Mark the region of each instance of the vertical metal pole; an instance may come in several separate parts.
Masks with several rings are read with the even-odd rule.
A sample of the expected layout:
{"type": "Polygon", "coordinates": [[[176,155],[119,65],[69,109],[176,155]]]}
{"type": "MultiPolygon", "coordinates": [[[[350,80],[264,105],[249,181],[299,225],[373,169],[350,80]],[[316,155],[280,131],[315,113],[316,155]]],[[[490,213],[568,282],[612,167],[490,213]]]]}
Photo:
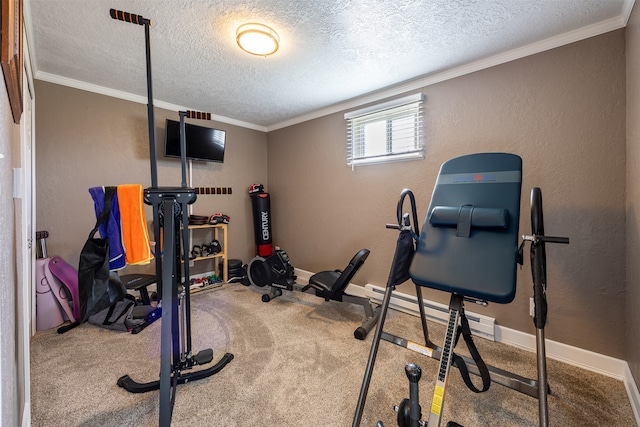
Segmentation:
{"type": "Polygon", "coordinates": [[[421,286],[416,285],[415,287],[419,308],[423,333],[425,340],[425,345],[434,349],[438,347],[430,341],[428,330],[428,327],[424,305],[424,300],[422,295],[421,286]]]}
{"type": "Polygon", "coordinates": [[[144,20],[145,34],[146,56],[147,88],[148,106],[147,104],[148,116],[149,144],[151,179],[151,188],[157,188],[157,167],[155,143],[155,124],[153,98],[151,64],[150,28],[151,22],[147,19],[144,20]]]}
{"type": "Polygon", "coordinates": [[[185,121],[184,123],[186,112],[179,112],[180,122],[180,142],[181,164],[182,180],[181,185],[182,189],[187,187],[186,164],[186,138],[185,121]]]}
{"type": "Polygon", "coordinates": [[[536,331],[537,356],[538,378],[538,388],[539,410],[539,425],[542,427],[546,427],[549,425],[548,414],[547,389],[546,355],[545,345],[544,330],[543,328],[537,328],[536,331]]]}
{"type": "Polygon", "coordinates": [[[453,357],[453,349],[455,338],[463,302],[462,296],[452,293],[449,305],[449,319],[446,334],[442,348],[442,352],[438,374],[436,380],[429,417],[427,424],[430,427],[439,427],[441,422],[442,414],[444,407],[447,383],[448,383],[448,377],[453,357]]]}
{"type": "MultiPolygon", "coordinates": [[[[160,373],[159,426],[162,427],[169,426],[171,422],[172,411],[171,402],[171,388],[172,354],[173,316],[172,314],[174,305],[172,288],[173,288],[174,269],[170,268],[164,268],[163,285],[161,339],[160,348],[161,352],[160,359],[160,373]]],[[[168,263],[174,263],[174,258],[173,253],[174,249],[175,223],[173,213],[173,206],[174,200],[170,198],[164,198],[162,201],[165,218],[164,224],[165,228],[163,241],[165,254],[165,261],[168,263]]]]}
{"type": "MultiPolygon", "coordinates": [[[[150,30],[151,20],[144,18],[146,56],[147,90],[148,103],[147,106],[150,162],[151,188],[158,188],[157,175],[157,165],[155,143],[155,124],[153,98],[152,81],[151,53],[150,30]]],[[[153,219],[155,246],[155,268],[157,280],[159,280],[158,287],[159,292],[158,299],[162,300],[163,288],[162,284],[163,270],[161,261],[159,263],[161,251],[166,248],[161,247],[161,234],[159,204],[154,202],[153,207],[153,219]]],[[[165,220],[168,213],[165,212],[165,220]]]]}
{"type": "MultiPolygon", "coordinates": [[[[190,357],[192,348],[191,329],[190,302],[190,278],[189,253],[190,243],[188,226],[189,222],[189,216],[188,214],[187,201],[180,202],[182,219],[182,260],[184,263],[184,283],[183,287],[184,295],[183,315],[184,321],[184,326],[183,330],[186,341],[186,346],[185,351],[187,356],[190,357]]],[[[180,122],[180,143],[182,180],[181,185],[182,189],[187,187],[186,162],[186,140],[185,117],[189,113],[181,111],[179,112],[180,122]]]]}
{"type": "Polygon", "coordinates": [[[186,339],[186,355],[191,356],[192,347],[190,305],[190,276],[189,257],[188,255],[190,246],[188,225],[189,223],[187,207],[187,202],[181,203],[182,211],[182,257],[184,264],[184,283],[183,287],[184,295],[184,304],[183,308],[184,320],[184,335],[186,339]]]}
{"type": "MultiPolygon", "coordinates": [[[[172,278],[172,286],[171,290],[172,294],[172,327],[173,363],[172,368],[175,370],[181,360],[182,343],[180,337],[181,328],[180,317],[180,296],[178,292],[182,277],[182,271],[180,245],[181,232],[180,228],[181,220],[181,213],[177,210],[172,213],[172,220],[174,224],[174,233],[172,266],[173,273],[172,278]]],[[[177,209],[182,207],[179,202],[178,198],[174,199],[174,205],[177,209]]],[[[165,261],[167,259],[165,254],[165,261]]]]}
{"type": "Polygon", "coordinates": [[[544,332],[544,328],[546,323],[546,309],[542,308],[546,306],[546,272],[544,269],[545,260],[544,243],[535,239],[531,241],[531,259],[533,276],[534,288],[535,314],[534,323],[536,327],[536,348],[538,377],[539,425],[542,427],[547,427],[549,422],[548,420],[547,383],[546,356],[544,332]]]}
{"type": "Polygon", "coordinates": [[[383,331],[384,324],[392,293],[394,287],[392,284],[388,284],[386,288],[381,307],[380,315],[373,340],[360,392],[352,426],[353,427],[359,427],[362,417],[367,395],[373,372],[375,361],[383,331]]]}

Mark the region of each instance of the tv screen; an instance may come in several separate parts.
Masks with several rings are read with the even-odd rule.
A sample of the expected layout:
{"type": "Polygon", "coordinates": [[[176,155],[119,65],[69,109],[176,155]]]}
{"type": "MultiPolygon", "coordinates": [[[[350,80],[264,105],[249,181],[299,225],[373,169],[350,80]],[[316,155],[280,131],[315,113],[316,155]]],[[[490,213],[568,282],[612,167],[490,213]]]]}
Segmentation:
{"type": "MultiPolygon", "coordinates": [[[[216,129],[185,123],[186,151],[186,158],[191,159],[222,163],[224,159],[226,132],[223,130],[216,129]]],[[[168,119],[166,120],[165,149],[165,156],[170,157],[180,157],[180,122],[168,119]]]]}

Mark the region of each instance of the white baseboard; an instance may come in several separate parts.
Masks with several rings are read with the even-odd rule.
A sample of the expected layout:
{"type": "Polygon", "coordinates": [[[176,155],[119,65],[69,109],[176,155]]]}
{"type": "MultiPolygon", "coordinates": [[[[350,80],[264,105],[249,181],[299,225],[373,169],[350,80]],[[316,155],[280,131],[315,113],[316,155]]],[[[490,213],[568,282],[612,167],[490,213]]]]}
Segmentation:
{"type": "Polygon", "coordinates": [[[625,363],[625,375],[623,380],[637,424],[640,426],[640,393],[636,384],[635,380],[627,363],[625,363]]]}
{"type": "MultiPolygon", "coordinates": [[[[624,380],[627,362],[608,356],[547,339],[545,339],[546,356],[551,359],[557,360],[584,369],[608,376],[620,380],[624,380]]],[[[497,325],[496,326],[496,341],[534,352],[536,351],[536,339],[534,335],[497,325]]]]}

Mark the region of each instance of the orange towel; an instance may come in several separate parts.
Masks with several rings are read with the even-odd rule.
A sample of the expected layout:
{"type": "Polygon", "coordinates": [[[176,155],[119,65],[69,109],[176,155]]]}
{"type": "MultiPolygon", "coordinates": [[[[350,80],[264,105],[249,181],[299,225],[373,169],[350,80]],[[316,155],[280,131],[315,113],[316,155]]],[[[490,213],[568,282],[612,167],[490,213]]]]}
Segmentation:
{"type": "Polygon", "coordinates": [[[143,195],[143,187],[139,184],[126,184],[117,186],[117,193],[120,212],[122,232],[122,242],[125,250],[126,260],[126,264],[148,264],[152,258],[150,247],[148,231],[144,212],[143,195]]]}

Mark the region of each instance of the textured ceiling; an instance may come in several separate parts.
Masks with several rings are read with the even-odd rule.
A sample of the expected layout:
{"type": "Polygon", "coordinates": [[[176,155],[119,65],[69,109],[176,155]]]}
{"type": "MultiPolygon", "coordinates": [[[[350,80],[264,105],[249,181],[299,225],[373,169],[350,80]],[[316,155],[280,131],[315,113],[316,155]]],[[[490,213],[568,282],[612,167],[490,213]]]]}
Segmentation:
{"type": "Polygon", "coordinates": [[[141,15],[152,20],[151,39],[154,100],[164,105],[210,112],[223,121],[243,123],[258,128],[271,129],[337,105],[389,88],[502,56],[507,60],[624,26],[635,0],[244,0],[25,0],[26,29],[36,78],[107,93],[146,97],[144,27],[110,19],[109,9],[113,8],[141,15]],[[281,41],[280,51],[267,58],[252,56],[239,49],[235,42],[235,30],[240,24],[257,21],[269,25],[279,33],[281,41]]]}

